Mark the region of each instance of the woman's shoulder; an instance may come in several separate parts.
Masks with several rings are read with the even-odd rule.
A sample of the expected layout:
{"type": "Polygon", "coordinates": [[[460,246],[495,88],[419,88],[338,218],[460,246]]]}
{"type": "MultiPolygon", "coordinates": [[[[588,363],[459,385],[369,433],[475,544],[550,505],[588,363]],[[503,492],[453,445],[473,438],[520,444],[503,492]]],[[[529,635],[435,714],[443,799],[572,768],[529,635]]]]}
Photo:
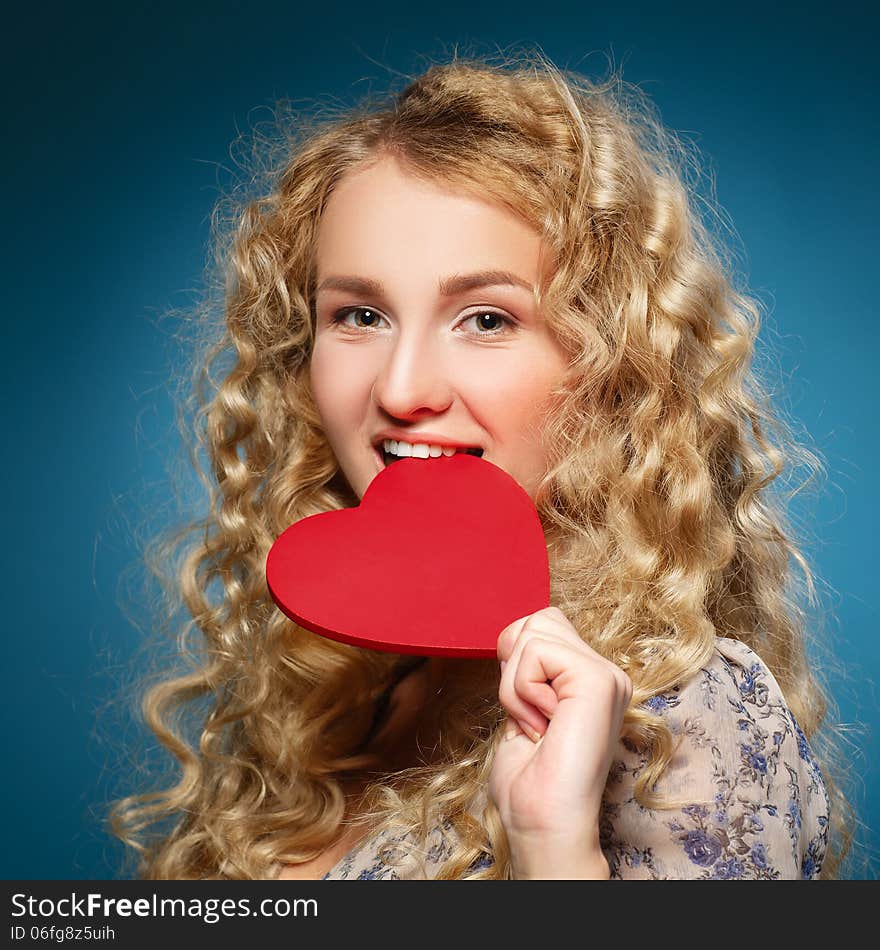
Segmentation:
{"type": "Polygon", "coordinates": [[[758,654],[743,641],[718,636],[711,659],[686,683],[646,700],[645,707],[667,718],[674,732],[687,736],[687,717],[698,715],[703,722],[712,724],[717,731],[730,730],[741,741],[747,732],[763,743],[769,739],[774,747],[785,744],[787,738],[811,772],[820,777],[819,766],[776,678],[758,654]],[[760,723],[762,728],[756,732],[753,727],[760,723]]]}
{"type": "Polygon", "coordinates": [[[689,681],[646,701],[645,706],[655,712],[674,719],[683,711],[696,708],[711,712],[745,712],[747,708],[775,711],[786,719],[791,716],[781,688],[770,670],[757,653],[744,642],[732,638],[717,637],[712,655],[705,665],[689,681]]]}
{"type": "Polygon", "coordinates": [[[645,707],[664,717],[674,738],[675,752],[654,791],[683,803],[676,810],[647,809],[634,802],[634,781],[646,764],[646,758],[626,742],[611,769],[603,830],[613,877],[817,878],[827,847],[829,802],[819,765],[773,674],[752,648],[732,638],[718,638],[711,658],[690,681],[645,702],[645,707]]]}

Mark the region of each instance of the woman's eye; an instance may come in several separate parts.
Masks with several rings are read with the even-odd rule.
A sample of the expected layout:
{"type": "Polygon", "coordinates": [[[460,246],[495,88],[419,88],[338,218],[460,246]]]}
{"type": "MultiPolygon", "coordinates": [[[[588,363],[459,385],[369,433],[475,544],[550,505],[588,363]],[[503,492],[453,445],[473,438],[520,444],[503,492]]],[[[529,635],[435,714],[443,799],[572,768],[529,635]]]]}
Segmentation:
{"type": "Polygon", "coordinates": [[[344,309],[335,313],[333,317],[333,322],[337,324],[342,324],[360,329],[370,329],[379,326],[382,318],[378,312],[373,309],[362,307],[344,309]],[[353,321],[348,319],[353,317],[353,321]]]}
{"type": "Polygon", "coordinates": [[[466,324],[473,321],[473,326],[477,335],[488,336],[495,335],[503,332],[507,328],[513,327],[514,323],[511,319],[499,313],[491,311],[483,311],[472,314],[462,322],[466,324]]]}
{"type": "MultiPolygon", "coordinates": [[[[515,326],[515,322],[510,318],[502,314],[491,311],[480,311],[463,318],[461,325],[470,325],[473,335],[484,336],[498,335],[515,326]]],[[[368,330],[380,327],[384,318],[378,311],[367,307],[349,307],[340,310],[333,314],[332,323],[353,329],[368,330]]]]}

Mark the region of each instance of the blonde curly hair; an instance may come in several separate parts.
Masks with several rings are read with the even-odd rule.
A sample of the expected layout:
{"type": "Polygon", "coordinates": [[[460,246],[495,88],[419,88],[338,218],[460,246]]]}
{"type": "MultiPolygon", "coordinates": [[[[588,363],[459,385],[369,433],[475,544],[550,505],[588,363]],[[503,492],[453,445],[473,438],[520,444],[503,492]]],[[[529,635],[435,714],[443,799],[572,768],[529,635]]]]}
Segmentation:
{"type": "Polygon", "coordinates": [[[391,155],[414,175],[495,201],[540,232],[556,263],[537,293],[541,310],[578,371],[547,431],[552,461],[535,497],[551,556],[552,601],[592,647],[630,674],[634,689],[624,734],[648,756],[634,792],[644,807],[669,807],[651,790],[673,754],[669,728],[644,702],[693,677],[712,655],[716,635],[736,638],[756,650],[779,682],[788,704],[817,753],[832,799],[832,837],[821,876],[834,878],[850,844],[851,806],[837,781],[835,733],[826,722],[830,699],[809,663],[806,618],[788,561],[798,562],[812,603],[814,579],[770,486],[794,460],[818,470],[820,461],[790,437],[751,365],[760,319],[758,304],[733,286],[728,252],[696,211],[693,156],[661,124],[648,100],[616,76],[594,82],[533,53],[496,63],[457,55],[413,78],[399,93],[345,109],[278,117],[283,134],[257,143],[269,183],[257,198],[235,196],[215,212],[216,261],[224,285],[197,310],[205,336],[184,417],[195,422],[192,460],[211,496],[208,515],[154,541],[147,560],[190,617],[179,631],[178,649],[186,668],[153,684],[142,703],[146,721],[179,770],[167,789],[120,799],[111,812],[112,829],[139,857],[138,875],[148,878],[254,879],[271,876],[274,867],[315,857],[337,839],[346,821],[346,777],[371,775],[363,807],[374,822],[423,842],[440,820],[456,832],[454,848],[439,876],[507,878],[511,867],[504,832],[491,801],[480,806],[503,713],[497,699],[497,665],[492,661],[450,661],[450,675],[424,714],[436,717],[440,739],[432,763],[391,776],[369,771],[376,764],[362,750],[376,701],[399,670],[403,658],[338,644],[299,628],[277,610],[266,589],[265,562],[271,544],[288,525],[310,515],[357,504],[328,445],[309,390],[308,369],[314,330],[314,246],[322,211],[336,183],[352,170],[391,155]]]}

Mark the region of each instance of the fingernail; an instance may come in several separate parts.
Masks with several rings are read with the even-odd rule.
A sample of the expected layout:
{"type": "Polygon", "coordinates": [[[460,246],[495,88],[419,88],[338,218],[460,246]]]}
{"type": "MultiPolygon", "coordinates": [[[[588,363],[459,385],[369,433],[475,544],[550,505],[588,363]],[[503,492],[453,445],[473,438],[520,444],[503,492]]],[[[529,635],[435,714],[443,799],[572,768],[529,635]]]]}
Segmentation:
{"type": "Polygon", "coordinates": [[[542,737],[535,729],[528,724],[521,721],[519,721],[520,726],[525,734],[530,738],[533,743],[539,742],[542,737]]]}

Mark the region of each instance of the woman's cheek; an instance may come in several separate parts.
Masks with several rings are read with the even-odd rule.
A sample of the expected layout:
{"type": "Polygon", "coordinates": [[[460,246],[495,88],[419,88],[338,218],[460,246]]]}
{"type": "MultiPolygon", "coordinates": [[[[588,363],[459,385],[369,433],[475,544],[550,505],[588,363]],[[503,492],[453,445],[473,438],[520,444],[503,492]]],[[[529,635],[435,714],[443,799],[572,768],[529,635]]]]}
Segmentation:
{"type": "Polygon", "coordinates": [[[319,412],[325,425],[338,425],[357,413],[358,408],[364,409],[364,400],[369,398],[370,386],[368,375],[369,371],[362,354],[347,352],[345,347],[322,345],[319,338],[312,355],[310,370],[311,389],[319,412]]]}

